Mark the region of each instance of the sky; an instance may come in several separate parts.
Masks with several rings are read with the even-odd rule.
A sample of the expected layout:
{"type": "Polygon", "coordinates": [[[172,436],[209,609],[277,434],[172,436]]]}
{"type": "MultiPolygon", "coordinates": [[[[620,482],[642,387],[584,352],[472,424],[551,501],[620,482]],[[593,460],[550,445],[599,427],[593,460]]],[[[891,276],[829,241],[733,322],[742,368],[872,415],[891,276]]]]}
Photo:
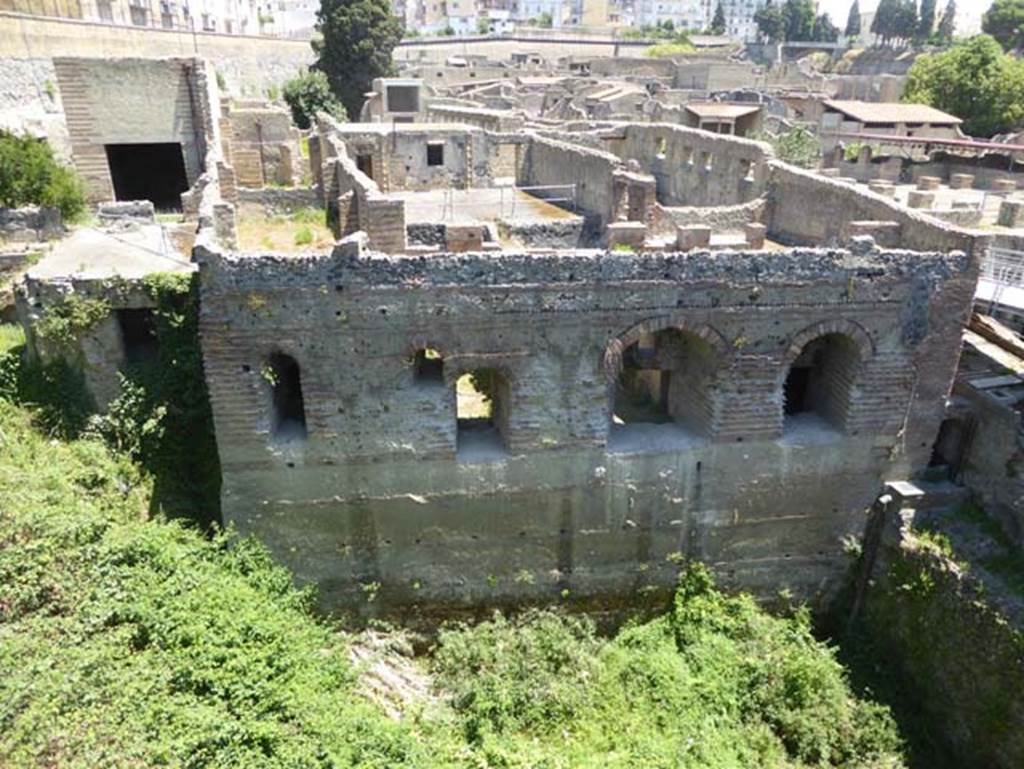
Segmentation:
{"type": "MultiPolygon", "coordinates": [[[[959,32],[966,34],[979,31],[981,17],[991,4],[991,0],[957,0],[959,32]]],[[[844,26],[853,0],[819,0],[819,9],[823,12],[828,12],[836,24],[844,26]]],[[[862,11],[874,10],[878,4],[878,0],[860,0],[860,6],[862,11]]],[[[937,4],[940,15],[946,4],[945,0],[938,0],[937,4]]]]}

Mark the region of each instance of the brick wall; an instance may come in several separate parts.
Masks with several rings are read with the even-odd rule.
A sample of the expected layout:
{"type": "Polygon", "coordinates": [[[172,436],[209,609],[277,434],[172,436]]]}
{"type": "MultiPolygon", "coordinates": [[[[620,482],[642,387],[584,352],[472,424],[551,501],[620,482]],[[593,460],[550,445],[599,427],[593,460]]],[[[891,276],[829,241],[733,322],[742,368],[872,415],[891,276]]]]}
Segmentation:
{"type": "Polygon", "coordinates": [[[204,149],[202,118],[194,116],[195,106],[202,98],[192,72],[203,63],[188,59],[122,59],[118,60],[55,58],[54,63],[69,132],[75,166],[82,177],[90,200],[95,201],[113,199],[113,189],[104,146],[110,144],[155,143],[181,143],[188,184],[192,185],[201,172],[201,154],[204,149]]]}

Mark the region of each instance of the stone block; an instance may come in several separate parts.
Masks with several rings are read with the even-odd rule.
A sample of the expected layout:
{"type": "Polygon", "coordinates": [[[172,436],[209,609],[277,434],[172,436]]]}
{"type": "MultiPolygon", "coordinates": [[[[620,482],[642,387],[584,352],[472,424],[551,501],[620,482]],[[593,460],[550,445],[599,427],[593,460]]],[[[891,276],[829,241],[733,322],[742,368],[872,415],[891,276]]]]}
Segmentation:
{"type": "Polygon", "coordinates": [[[895,187],[892,182],[885,180],[873,180],[869,182],[869,190],[877,194],[890,198],[895,197],[895,187]]]}
{"type": "Polygon", "coordinates": [[[958,173],[950,175],[950,187],[953,189],[969,189],[973,188],[975,180],[975,175],[958,173]]]}
{"type": "Polygon", "coordinates": [[[1012,197],[1002,201],[1000,207],[997,222],[1000,226],[1015,228],[1024,226],[1024,198],[1012,197]]]}
{"type": "Polygon", "coordinates": [[[117,221],[130,221],[144,223],[153,223],[155,219],[155,211],[153,203],[147,200],[136,200],[132,201],[109,201],[98,204],[97,215],[100,220],[106,223],[117,221]]]}
{"type": "Polygon", "coordinates": [[[745,235],[748,246],[754,249],[760,249],[764,247],[765,240],[767,231],[767,227],[762,223],[754,222],[748,223],[745,227],[745,235]]]}
{"type": "Polygon", "coordinates": [[[845,236],[844,240],[849,241],[868,236],[877,244],[884,247],[895,247],[899,245],[900,239],[901,226],[898,222],[883,220],[857,220],[848,222],[845,228],[845,236]]]}
{"type": "Polygon", "coordinates": [[[993,182],[992,188],[994,192],[1003,193],[1013,192],[1018,189],[1018,185],[1016,181],[1011,179],[998,179],[993,182]]]}
{"type": "Polygon", "coordinates": [[[918,209],[930,209],[934,207],[935,201],[935,193],[930,191],[911,190],[908,195],[908,207],[918,209]]]}
{"type": "Polygon", "coordinates": [[[840,175],[840,168],[824,168],[819,171],[820,175],[830,178],[838,178],[840,175]]]}
{"type": "Polygon", "coordinates": [[[682,251],[687,251],[702,248],[708,248],[710,244],[712,231],[710,227],[698,225],[677,226],[677,248],[682,251]]]}
{"type": "Polygon", "coordinates": [[[941,177],[931,176],[920,176],[917,180],[917,189],[921,191],[933,191],[939,189],[942,183],[941,177]]]}
{"type": "Polygon", "coordinates": [[[452,252],[478,252],[483,250],[483,228],[479,225],[447,225],[445,233],[446,248],[452,252]]]}
{"type": "Polygon", "coordinates": [[[647,232],[647,226],[642,222],[631,221],[627,222],[615,222],[607,225],[607,246],[613,250],[616,246],[639,248],[643,246],[647,232]]]}

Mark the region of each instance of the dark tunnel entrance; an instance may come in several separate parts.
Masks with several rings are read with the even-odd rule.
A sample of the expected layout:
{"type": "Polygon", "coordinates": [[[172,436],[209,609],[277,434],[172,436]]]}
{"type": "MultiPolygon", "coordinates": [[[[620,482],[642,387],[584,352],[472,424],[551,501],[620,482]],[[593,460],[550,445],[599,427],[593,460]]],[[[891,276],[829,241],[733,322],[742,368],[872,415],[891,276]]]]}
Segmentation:
{"type": "Polygon", "coordinates": [[[150,200],[158,211],[181,211],[180,195],[188,189],[182,145],[178,143],[154,143],[150,144],[114,144],[105,147],[116,199],[120,201],[133,200],[150,200]]]}

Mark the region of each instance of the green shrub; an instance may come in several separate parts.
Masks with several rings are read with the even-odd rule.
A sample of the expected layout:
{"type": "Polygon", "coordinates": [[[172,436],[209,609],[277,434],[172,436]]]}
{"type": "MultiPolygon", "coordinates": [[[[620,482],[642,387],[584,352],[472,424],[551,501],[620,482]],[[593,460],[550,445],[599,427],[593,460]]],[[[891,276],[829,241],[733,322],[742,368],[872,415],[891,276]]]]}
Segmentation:
{"type": "Polygon", "coordinates": [[[0,752],[5,767],[189,766],[200,767],[428,767],[427,748],[407,727],[392,722],[353,691],[354,674],[347,657],[344,638],[309,615],[309,593],[293,590],[290,578],[257,544],[220,537],[210,540],[177,525],[145,520],[148,503],[146,481],[125,458],[112,457],[98,441],[54,442],[34,431],[25,412],[0,400],[0,605],[0,752]]]}
{"type": "Polygon", "coordinates": [[[805,168],[813,168],[817,166],[821,155],[821,142],[810,130],[801,126],[797,126],[786,133],[772,140],[776,154],[781,161],[805,168]]]}
{"type": "Polygon", "coordinates": [[[297,245],[307,245],[312,243],[314,239],[313,231],[308,226],[304,225],[296,231],[294,238],[294,243],[297,245]]]}
{"type": "Polygon", "coordinates": [[[829,648],[812,637],[806,611],[786,620],[769,616],[748,597],[728,597],[717,591],[704,567],[692,565],[684,571],[671,613],[657,620],[625,627],[613,640],[599,640],[591,623],[546,612],[531,612],[513,621],[499,616],[475,627],[459,626],[442,633],[433,660],[442,690],[448,693],[463,734],[473,747],[478,765],[520,767],[539,766],[649,768],[702,767],[901,767],[901,741],[887,709],[854,697],[844,671],[829,648]]]}
{"type": "Polygon", "coordinates": [[[65,350],[70,350],[78,341],[81,336],[110,315],[111,309],[108,300],[87,298],[74,294],[69,294],[61,301],[50,306],[35,327],[35,332],[40,338],[65,350]]]}
{"type": "Polygon", "coordinates": [[[84,191],[80,181],[74,171],[58,164],[48,144],[30,137],[20,137],[8,132],[0,131],[0,206],[13,208],[30,205],[51,206],[59,209],[65,221],[74,221],[84,213],[86,208],[84,191]]]}
{"type": "Polygon", "coordinates": [[[345,108],[332,92],[326,75],[318,70],[302,74],[284,84],[282,95],[291,110],[294,123],[301,129],[310,129],[317,113],[323,111],[342,121],[348,120],[345,108]]]}

